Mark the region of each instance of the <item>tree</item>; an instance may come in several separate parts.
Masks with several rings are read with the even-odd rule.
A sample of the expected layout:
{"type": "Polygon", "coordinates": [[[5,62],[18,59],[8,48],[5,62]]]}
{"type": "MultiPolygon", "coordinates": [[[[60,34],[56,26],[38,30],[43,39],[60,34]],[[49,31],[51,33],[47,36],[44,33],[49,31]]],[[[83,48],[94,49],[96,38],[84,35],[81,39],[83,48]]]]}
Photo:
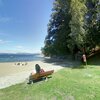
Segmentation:
{"type": "Polygon", "coordinates": [[[86,4],[88,11],[86,17],[86,28],[88,35],[87,33],[88,47],[89,51],[93,48],[97,47],[96,46],[96,45],[100,46],[100,1],[98,0],[87,0],[86,4]]]}
{"type": "Polygon", "coordinates": [[[67,53],[68,51],[67,42],[67,38],[69,37],[68,35],[70,32],[69,22],[71,17],[69,12],[70,4],[70,0],[66,0],[68,1],[64,0],[63,1],[61,0],[55,0],[53,9],[53,13],[51,14],[51,18],[48,25],[48,34],[45,39],[45,44],[44,49],[41,50],[44,52],[48,52],[49,55],[54,55],[55,52],[55,55],[63,55],[67,53]],[[49,49],[51,50],[47,50],[47,48],[49,49]]]}
{"type": "Polygon", "coordinates": [[[65,55],[69,53],[76,53],[80,50],[82,53],[84,49],[84,51],[85,53],[90,52],[91,49],[97,45],[99,45],[100,47],[100,1],[98,0],[55,0],[52,11],[51,18],[49,21],[48,27],[47,31],[48,33],[45,39],[45,45],[42,49],[43,54],[47,56],[60,55],[65,55]]]}
{"type": "Polygon", "coordinates": [[[85,5],[85,2],[81,0],[71,0],[71,5],[70,9],[71,15],[72,16],[70,22],[71,31],[70,36],[71,40],[69,41],[69,45],[72,45],[70,46],[73,51],[75,45],[77,45],[77,47],[81,49],[81,48],[85,46],[86,40],[86,32],[84,27],[85,23],[84,19],[85,21],[84,17],[85,19],[85,15],[87,11],[87,9],[85,5]]]}

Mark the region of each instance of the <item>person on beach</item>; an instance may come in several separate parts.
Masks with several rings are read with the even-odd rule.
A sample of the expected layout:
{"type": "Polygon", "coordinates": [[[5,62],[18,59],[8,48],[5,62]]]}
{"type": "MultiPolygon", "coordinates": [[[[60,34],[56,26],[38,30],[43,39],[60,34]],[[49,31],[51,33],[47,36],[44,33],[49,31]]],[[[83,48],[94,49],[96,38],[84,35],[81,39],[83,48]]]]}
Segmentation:
{"type": "Polygon", "coordinates": [[[40,64],[36,64],[35,67],[36,73],[40,73],[45,71],[38,65],[40,64]]]}
{"type": "Polygon", "coordinates": [[[40,68],[39,64],[36,64],[35,67],[36,73],[40,73],[41,68],[40,68]]]}
{"type": "Polygon", "coordinates": [[[39,66],[41,65],[37,64],[35,66],[36,73],[35,74],[32,70],[32,72],[29,76],[29,80],[28,84],[31,84],[33,79],[32,76],[32,75],[37,74],[39,74],[45,71],[39,66]]]}
{"type": "Polygon", "coordinates": [[[38,73],[44,72],[44,69],[41,68],[39,64],[36,64],[35,66],[35,70],[36,71],[32,70],[31,75],[35,75],[33,74],[38,73]]]}
{"type": "Polygon", "coordinates": [[[82,62],[86,65],[87,65],[87,61],[86,56],[84,53],[82,56],[82,62]]]}

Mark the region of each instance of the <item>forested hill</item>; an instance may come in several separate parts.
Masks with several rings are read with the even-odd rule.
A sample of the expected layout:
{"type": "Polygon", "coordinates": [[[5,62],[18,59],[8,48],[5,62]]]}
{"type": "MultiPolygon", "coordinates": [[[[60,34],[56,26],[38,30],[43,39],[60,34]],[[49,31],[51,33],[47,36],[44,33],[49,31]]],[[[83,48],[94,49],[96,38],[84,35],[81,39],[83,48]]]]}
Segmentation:
{"type": "Polygon", "coordinates": [[[61,55],[66,55],[69,53],[74,54],[72,53],[77,53],[78,51],[89,54],[90,51],[94,48],[98,46],[99,48],[100,46],[100,0],[55,0],[53,6],[51,17],[50,21],[49,19],[48,27],[47,31],[48,33],[45,39],[45,45],[42,49],[42,53],[46,56],[61,55]]]}

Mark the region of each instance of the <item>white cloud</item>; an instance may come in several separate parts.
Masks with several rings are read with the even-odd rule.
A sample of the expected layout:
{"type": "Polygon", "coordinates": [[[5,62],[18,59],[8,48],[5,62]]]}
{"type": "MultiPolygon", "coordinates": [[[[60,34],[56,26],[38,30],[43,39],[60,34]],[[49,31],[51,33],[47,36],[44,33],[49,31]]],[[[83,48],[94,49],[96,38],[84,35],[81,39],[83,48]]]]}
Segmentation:
{"type": "Polygon", "coordinates": [[[0,50],[0,53],[42,53],[38,50],[36,50],[36,51],[32,49],[18,49],[14,48],[10,48],[5,50],[0,50]]]}
{"type": "Polygon", "coordinates": [[[40,53],[40,50],[34,49],[32,49],[22,46],[23,45],[19,45],[14,47],[16,52],[21,53],[40,53]]]}
{"type": "Polygon", "coordinates": [[[29,51],[27,48],[21,45],[19,45],[15,46],[16,53],[17,52],[19,52],[28,53],[29,51]]]}
{"type": "Polygon", "coordinates": [[[16,53],[16,51],[14,50],[0,50],[0,53],[16,53]]]}
{"type": "Polygon", "coordinates": [[[18,45],[14,47],[17,53],[18,52],[28,52],[27,48],[21,45],[18,45]]]}
{"type": "Polygon", "coordinates": [[[10,42],[12,41],[1,40],[0,38],[0,44],[5,44],[10,42]]]}
{"type": "Polygon", "coordinates": [[[24,47],[20,45],[14,47],[17,49],[24,49],[24,47]]]}
{"type": "Polygon", "coordinates": [[[0,45],[5,45],[6,48],[5,49],[1,48],[0,51],[0,53],[40,53],[40,50],[39,50],[35,48],[31,48],[25,47],[21,45],[19,45],[13,46],[9,45],[8,46],[9,42],[13,42],[11,41],[5,41],[0,39],[0,45]]]}

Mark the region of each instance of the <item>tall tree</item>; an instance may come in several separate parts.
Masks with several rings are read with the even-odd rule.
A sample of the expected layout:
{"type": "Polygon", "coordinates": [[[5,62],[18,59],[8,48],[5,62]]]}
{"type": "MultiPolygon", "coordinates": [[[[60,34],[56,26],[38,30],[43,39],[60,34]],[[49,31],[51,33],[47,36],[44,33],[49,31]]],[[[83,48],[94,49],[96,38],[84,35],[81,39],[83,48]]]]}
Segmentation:
{"type": "Polygon", "coordinates": [[[71,0],[71,5],[70,10],[72,18],[71,19],[70,23],[71,31],[70,35],[71,39],[69,45],[73,45],[71,46],[70,46],[72,50],[74,50],[72,49],[76,46],[75,45],[79,48],[81,48],[85,46],[86,40],[86,32],[84,27],[85,23],[84,19],[85,21],[84,17],[85,18],[86,11],[87,13],[87,8],[86,8],[84,0],[83,1],[81,0],[71,0]]]}
{"type": "Polygon", "coordinates": [[[96,46],[97,45],[99,45],[100,47],[100,0],[87,0],[87,4],[86,2],[88,10],[87,16],[87,20],[86,27],[88,32],[87,36],[88,42],[90,49],[96,46]]]}
{"type": "Polygon", "coordinates": [[[70,4],[70,0],[66,0],[68,1],[64,0],[63,1],[61,0],[55,0],[53,10],[53,14],[52,12],[51,18],[48,25],[48,35],[46,37],[45,41],[45,45],[44,49],[41,50],[44,52],[46,51],[47,53],[47,49],[50,48],[48,51],[48,56],[49,54],[52,55],[52,54],[55,55],[53,54],[58,55],[62,55],[67,53],[68,49],[67,45],[67,41],[68,35],[70,32],[69,22],[71,17],[69,12],[70,4]]]}
{"type": "Polygon", "coordinates": [[[65,55],[70,51],[72,54],[74,50],[76,53],[79,49],[82,51],[81,49],[84,48],[85,48],[86,51],[90,51],[91,49],[97,45],[99,45],[100,47],[100,0],[55,0],[54,5],[52,11],[51,18],[49,22],[47,31],[48,33],[45,39],[45,45],[42,49],[43,54],[47,56],[58,55],[65,55]]]}

